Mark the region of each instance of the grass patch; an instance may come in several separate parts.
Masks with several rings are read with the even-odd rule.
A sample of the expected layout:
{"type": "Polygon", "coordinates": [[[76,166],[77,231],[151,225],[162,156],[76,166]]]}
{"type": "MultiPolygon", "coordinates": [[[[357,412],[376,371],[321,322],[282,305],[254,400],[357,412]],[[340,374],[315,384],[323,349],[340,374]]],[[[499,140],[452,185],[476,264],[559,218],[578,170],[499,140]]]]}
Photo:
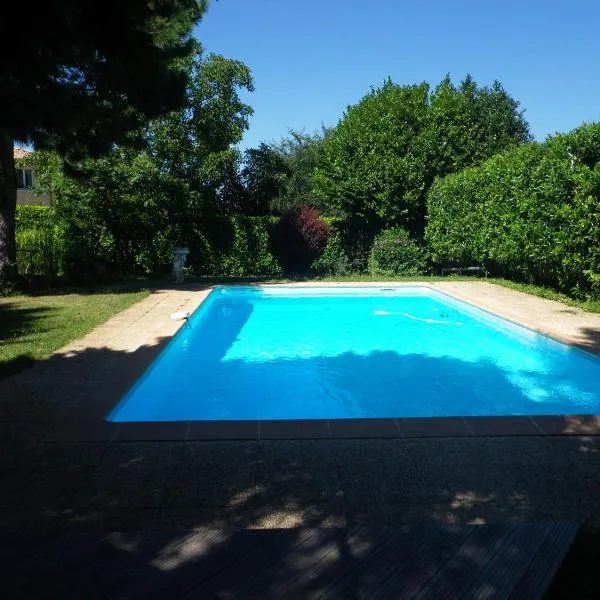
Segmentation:
{"type": "Polygon", "coordinates": [[[600,313],[600,299],[578,299],[556,291],[552,289],[547,288],[530,284],[519,283],[503,279],[489,278],[489,282],[498,284],[508,288],[530,294],[547,299],[554,300],[571,306],[576,307],[588,312],[600,313]]]}
{"type": "Polygon", "coordinates": [[[37,360],[45,358],[54,351],[71,341],[81,337],[112,316],[148,296],[149,290],[121,290],[103,291],[81,291],[77,293],[53,293],[49,295],[15,295],[0,299],[0,380],[28,366],[37,360]]]}

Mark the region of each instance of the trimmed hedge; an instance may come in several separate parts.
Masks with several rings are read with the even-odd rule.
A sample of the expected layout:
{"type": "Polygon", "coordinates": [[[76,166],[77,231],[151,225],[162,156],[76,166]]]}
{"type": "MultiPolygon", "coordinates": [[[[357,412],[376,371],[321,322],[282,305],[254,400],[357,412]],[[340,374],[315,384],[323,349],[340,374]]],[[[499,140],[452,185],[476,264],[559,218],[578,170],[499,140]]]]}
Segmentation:
{"type": "Polygon", "coordinates": [[[22,228],[24,229],[46,227],[50,223],[54,223],[55,219],[54,210],[47,206],[29,205],[17,205],[15,217],[17,229],[22,228]]]}
{"type": "MultiPolygon", "coordinates": [[[[274,277],[283,275],[282,268],[272,253],[272,233],[280,218],[276,216],[206,216],[194,223],[193,231],[182,244],[190,248],[188,263],[192,271],[199,275],[222,276],[253,276],[274,277]]],[[[345,272],[347,260],[335,228],[336,222],[330,219],[323,219],[329,225],[331,234],[322,255],[314,261],[309,270],[314,273],[324,274],[345,272]]]]}
{"type": "Polygon", "coordinates": [[[197,221],[191,234],[182,244],[190,248],[188,263],[194,273],[201,275],[222,276],[275,276],[281,274],[281,269],[271,253],[269,246],[270,230],[277,221],[277,217],[269,216],[256,217],[242,216],[209,216],[197,221]]]}
{"type": "MultiPolygon", "coordinates": [[[[189,224],[184,235],[178,238],[178,244],[171,244],[169,232],[158,232],[153,241],[153,247],[144,249],[134,257],[134,265],[152,265],[158,259],[158,272],[170,271],[170,249],[172,245],[181,245],[191,248],[187,266],[196,275],[244,277],[248,276],[273,277],[282,276],[282,269],[272,252],[272,231],[280,218],[276,216],[205,216],[189,224]]],[[[117,262],[113,239],[91,222],[87,230],[80,230],[86,223],[77,223],[78,230],[67,235],[67,228],[52,208],[41,206],[17,206],[17,255],[19,270],[22,274],[55,276],[62,275],[74,281],[103,279],[111,272],[111,266],[117,262]]],[[[365,263],[368,250],[347,221],[323,218],[329,229],[329,234],[324,251],[309,267],[308,272],[315,274],[344,274],[365,263]]],[[[147,272],[147,267],[140,267],[140,272],[147,272]]]]}
{"type": "Polygon", "coordinates": [[[458,265],[485,264],[492,273],[522,281],[550,286],[574,295],[599,294],[600,260],[600,124],[583,125],[571,133],[549,137],[545,143],[533,143],[494,157],[481,165],[436,181],[428,196],[428,223],[425,234],[432,260],[439,265],[458,265]]]}

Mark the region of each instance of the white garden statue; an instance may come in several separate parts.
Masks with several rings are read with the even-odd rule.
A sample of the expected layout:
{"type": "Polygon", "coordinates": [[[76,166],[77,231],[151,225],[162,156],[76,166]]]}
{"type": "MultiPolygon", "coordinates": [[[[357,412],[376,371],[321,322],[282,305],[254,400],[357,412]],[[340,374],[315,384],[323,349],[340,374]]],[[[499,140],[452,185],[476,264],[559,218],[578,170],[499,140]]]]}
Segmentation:
{"type": "Polygon", "coordinates": [[[184,279],[184,267],[186,263],[187,257],[190,252],[188,248],[178,248],[173,248],[173,274],[175,282],[179,284],[183,283],[184,279]]]}

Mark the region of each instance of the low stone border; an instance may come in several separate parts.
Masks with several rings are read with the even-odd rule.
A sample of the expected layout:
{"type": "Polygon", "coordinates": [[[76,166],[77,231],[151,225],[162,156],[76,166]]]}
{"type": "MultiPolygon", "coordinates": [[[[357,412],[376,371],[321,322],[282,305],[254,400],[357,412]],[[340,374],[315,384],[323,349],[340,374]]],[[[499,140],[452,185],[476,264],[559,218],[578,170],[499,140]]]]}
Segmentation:
{"type": "Polygon", "coordinates": [[[600,415],[537,415],[529,416],[424,417],[406,418],[307,420],[273,420],[142,422],[75,421],[63,423],[45,439],[49,442],[104,442],[254,440],[334,439],[466,437],[513,436],[587,436],[600,435],[600,415]]]}

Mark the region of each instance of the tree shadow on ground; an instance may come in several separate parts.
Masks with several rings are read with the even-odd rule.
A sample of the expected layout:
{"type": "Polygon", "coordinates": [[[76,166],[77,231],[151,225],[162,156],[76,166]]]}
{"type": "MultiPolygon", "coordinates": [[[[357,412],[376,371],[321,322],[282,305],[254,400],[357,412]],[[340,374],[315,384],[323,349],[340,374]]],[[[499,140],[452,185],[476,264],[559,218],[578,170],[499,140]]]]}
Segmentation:
{"type": "Polygon", "coordinates": [[[421,597],[425,598],[506,597],[509,591],[528,598],[540,598],[545,574],[532,574],[535,563],[527,553],[548,551],[546,544],[556,549],[550,536],[560,527],[534,524],[515,526],[461,527],[415,526],[392,529],[382,527],[257,530],[227,530],[165,531],[148,533],[70,534],[40,539],[34,548],[26,542],[13,546],[11,554],[4,557],[3,564],[10,567],[10,575],[4,579],[5,598],[156,598],[334,598],[355,599],[421,597]],[[15,555],[28,557],[26,561],[15,560],[15,555]]]}
{"type": "MultiPolygon", "coordinates": [[[[21,556],[29,581],[32,573],[50,573],[52,557],[60,555],[41,543],[42,534],[91,535],[96,548],[98,531],[125,531],[133,535],[104,541],[108,566],[104,569],[96,554],[92,565],[85,562],[86,552],[75,544],[72,556],[80,557],[81,573],[90,572],[89,580],[74,578],[73,591],[105,575],[107,584],[122,584],[127,574],[139,569],[157,583],[157,597],[163,582],[197,581],[198,566],[185,568],[189,557],[233,563],[231,556],[252,554],[243,540],[215,542],[198,555],[200,540],[181,546],[181,534],[168,532],[138,543],[138,531],[205,528],[369,527],[349,550],[347,538],[336,540],[335,560],[322,560],[323,577],[335,578],[346,555],[381,542],[374,531],[382,527],[398,528],[411,523],[437,524],[444,527],[468,524],[497,524],[562,520],[597,523],[600,512],[600,443],[596,437],[535,437],[234,441],[176,442],[109,442],[65,443],[45,441],[48,435],[65,419],[103,420],[168,340],[155,346],[140,348],[134,352],[119,352],[104,348],[54,356],[0,383],[0,474],[2,490],[0,520],[5,555],[21,556]]],[[[317,546],[308,544],[303,560],[281,567],[287,579],[309,572],[320,555],[317,546]]],[[[383,357],[352,357],[348,374],[367,373],[383,357]]],[[[291,551],[301,534],[294,530],[275,542],[277,555],[291,551]]],[[[471,378],[480,376],[481,365],[461,365],[465,393],[471,378]]],[[[509,389],[512,385],[499,370],[493,374],[493,388],[509,389]]],[[[222,580],[225,591],[243,595],[241,581],[222,580]]],[[[385,367],[394,368],[394,359],[384,355],[385,367]]],[[[90,591],[85,597],[101,596],[107,590],[90,591]]],[[[254,577],[260,571],[248,566],[254,577]]]]}
{"type": "Polygon", "coordinates": [[[594,328],[586,327],[581,329],[580,334],[582,339],[579,343],[580,347],[584,349],[594,353],[600,356],[600,328],[594,328]]]}
{"type": "MultiPolygon", "coordinates": [[[[30,335],[32,331],[39,332],[46,331],[39,324],[53,312],[53,308],[39,307],[22,307],[18,302],[2,301],[0,305],[0,343],[12,342],[16,343],[18,339],[30,335]]],[[[22,354],[8,360],[0,360],[0,380],[33,364],[35,360],[31,355],[22,354]]]]}

